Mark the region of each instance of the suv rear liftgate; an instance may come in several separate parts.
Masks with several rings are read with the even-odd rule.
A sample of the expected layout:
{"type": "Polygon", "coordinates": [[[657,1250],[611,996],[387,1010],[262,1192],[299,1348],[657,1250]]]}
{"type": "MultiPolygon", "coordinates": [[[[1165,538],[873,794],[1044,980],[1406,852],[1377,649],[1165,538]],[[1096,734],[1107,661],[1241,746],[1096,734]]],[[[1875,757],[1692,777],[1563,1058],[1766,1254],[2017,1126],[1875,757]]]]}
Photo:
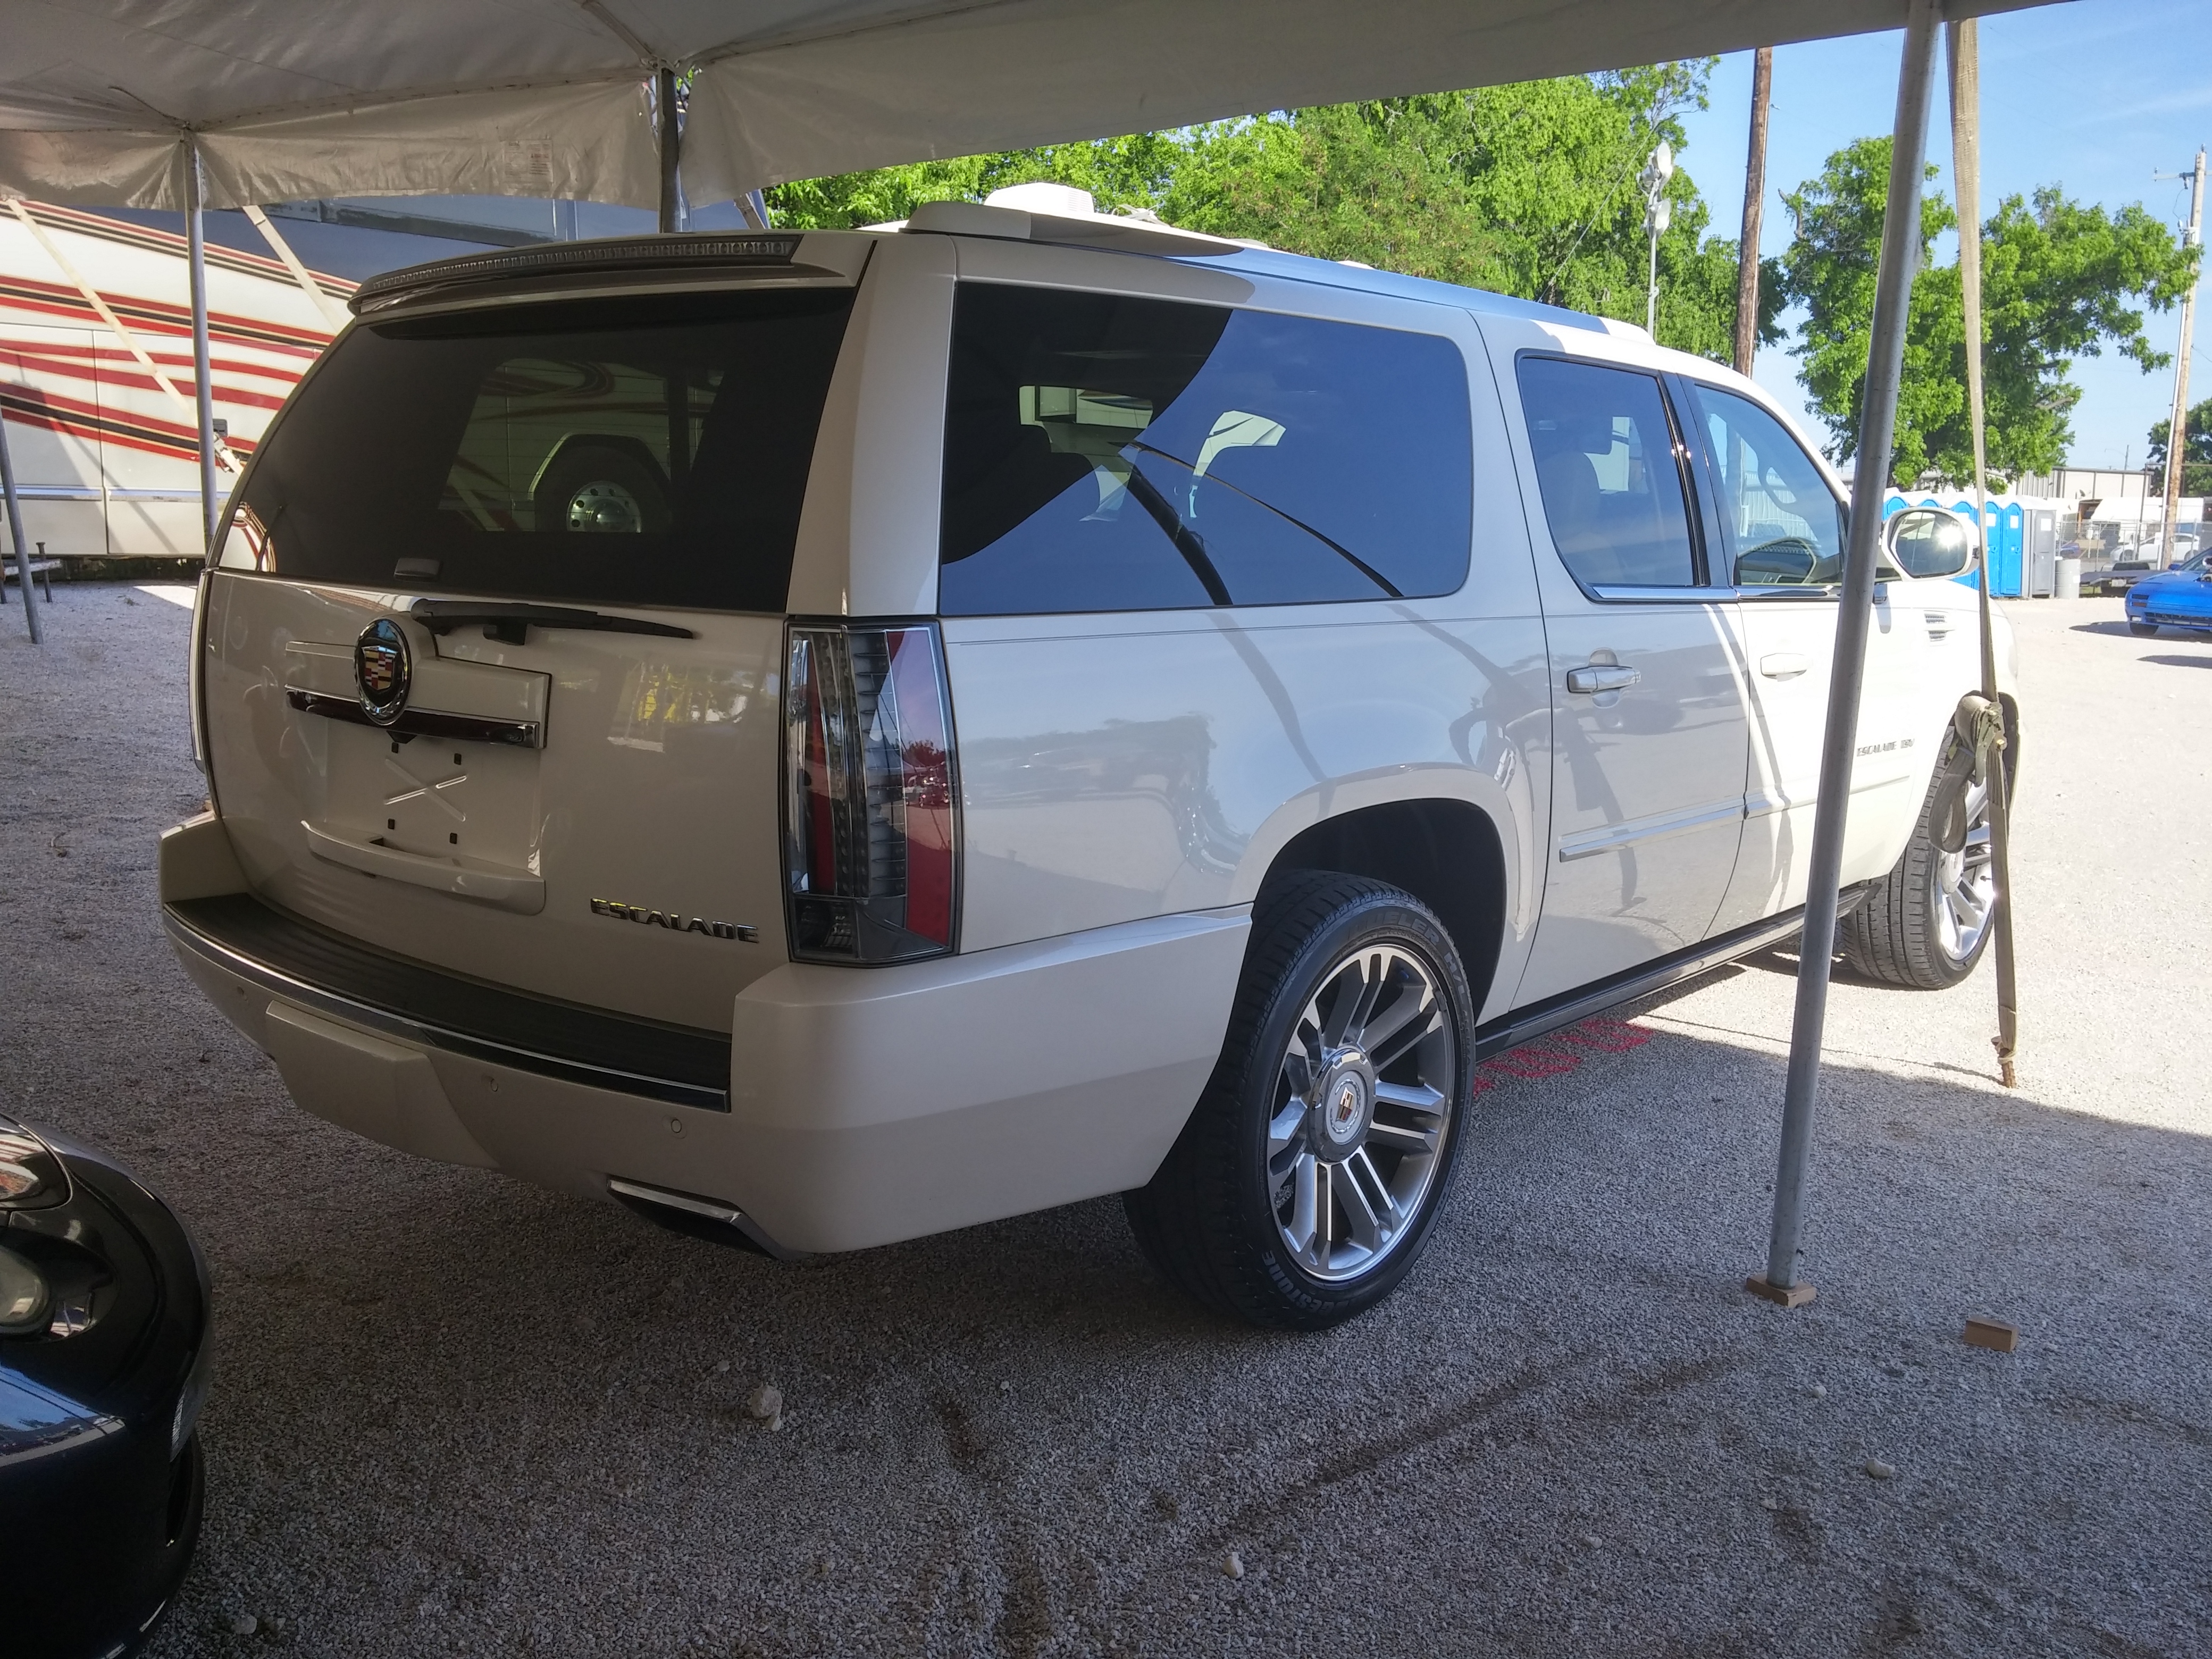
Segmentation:
{"type": "MultiPolygon", "coordinates": [[[[786,958],[779,787],[786,594],[815,441],[867,247],[849,238],[815,266],[787,236],[692,245],[709,270],[592,271],[604,293],[574,296],[590,245],[552,251],[565,295],[546,293],[545,260],[494,256],[478,271],[447,269],[434,292],[404,272],[362,290],[358,321],[319,363],[252,462],[206,590],[195,663],[203,753],[237,881],[204,871],[168,882],[168,930],[204,983],[236,1011],[241,981],[283,999],[258,1024],[301,1100],[374,1120],[352,1126],[403,1141],[422,1047],[435,1051],[446,1089],[488,1086],[477,1060],[629,1097],[643,1110],[728,1109],[732,997],[786,958]],[[349,1074],[333,1089],[293,1073],[316,1067],[349,1074]],[[379,1054],[360,1028],[395,1040],[379,1054]]],[[[424,1152],[492,1164],[453,1127],[424,1152]]]]}

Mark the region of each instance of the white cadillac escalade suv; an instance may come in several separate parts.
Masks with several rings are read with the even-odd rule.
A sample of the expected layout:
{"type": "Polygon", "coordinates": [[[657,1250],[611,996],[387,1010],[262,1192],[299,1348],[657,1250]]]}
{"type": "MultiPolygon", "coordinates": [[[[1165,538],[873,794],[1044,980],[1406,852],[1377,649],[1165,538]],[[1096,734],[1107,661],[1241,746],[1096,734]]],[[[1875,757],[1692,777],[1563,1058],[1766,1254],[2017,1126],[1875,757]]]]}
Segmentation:
{"type": "MultiPolygon", "coordinates": [[[[420,1156],[496,1169],[781,1255],[854,1249],[1117,1192],[1151,1260],[1202,1302],[1256,1322],[1317,1328],[1371,1305],[1409,1269],[1449,1190],[1479,1057],[1796,932],[1803,896],[1843,543],[1843,489],[1752,384],[1616,322],[1047,204],[928,206],[902,228],[585,242],[439,263],[377,279],[252,457],[203,586],[192,652],[196,735],[214,809],[164,837],[161,897],[183,964],[314,1114],[420,1156]]],[[[1852,963],[1901,985],[1951,984],[1978,955],[1990,890],[1979,792],[1949,731],[1978,665],[1962,536],[1927,524],[1891,539],[1868,664],[1845,863],[1852,963]]]]}

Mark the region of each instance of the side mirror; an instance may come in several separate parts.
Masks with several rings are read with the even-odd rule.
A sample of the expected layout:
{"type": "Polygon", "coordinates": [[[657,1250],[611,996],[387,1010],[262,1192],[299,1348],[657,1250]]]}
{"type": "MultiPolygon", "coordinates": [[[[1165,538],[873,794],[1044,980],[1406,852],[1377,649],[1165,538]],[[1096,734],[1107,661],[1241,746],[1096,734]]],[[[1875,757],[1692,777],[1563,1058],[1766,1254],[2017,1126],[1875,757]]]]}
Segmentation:
{"type": "Polygon", "coordinates": [[[1960,574],[1972,566],[1975,552],[1973,538],[1966,526],[1951,513],[1932,508],[1908,508],[1893,514],[1884,527],[1884,549],[1894,565],[1911,577],[1949,577],[1960,574]]]}

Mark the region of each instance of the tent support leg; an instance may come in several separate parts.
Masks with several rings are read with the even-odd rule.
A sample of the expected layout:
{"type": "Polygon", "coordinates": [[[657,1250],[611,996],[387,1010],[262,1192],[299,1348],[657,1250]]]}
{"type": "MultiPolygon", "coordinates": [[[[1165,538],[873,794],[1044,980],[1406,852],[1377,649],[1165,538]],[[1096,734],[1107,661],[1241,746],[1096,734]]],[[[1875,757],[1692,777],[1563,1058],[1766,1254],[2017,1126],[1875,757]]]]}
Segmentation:
{"type": "Polygon", "coordinates": [[[678,119],[676,70],[665,65],[657,70],[656,84],[659,174],[659,231],[670,234],[680,230],[680,126],[678,119]]]}
{"type": "Polygon", "coordinates": [[[1753,1291],[1790,1307],[1812,1299],[1797,1274],[1808,1167],[1863,671],[1881,528],[1881,504],[1891,462],[1910,295],[1920,251],[1920,194],[1940,14],[1937,0],[1911,0],[1902,54],[1885,222],[1854,474],[1848,539],[1809,867],[1768,1258],[1765,1277],[1747,1282],[1753,1291]]]}
{"type": "Polygon", "coordinates": [[[216,465],[204,243],[204,181],[197,143],[188,139],[184,149],[190,294],[204,544],[210,551],[214,546],[221,504],[216,487],[216,465]]]}
{"type": "MultiPolygon", "coordinates": [[[[6,433],[4,413],[0,413],[0,489],[4,491],[5,511],[22,592],[29,637],[34,644],[44,642],[28,545],[22,526],[16,481],[6,433]]],[[[0,580],[0,598],[4,598],[4,580],[0,580]]]]}

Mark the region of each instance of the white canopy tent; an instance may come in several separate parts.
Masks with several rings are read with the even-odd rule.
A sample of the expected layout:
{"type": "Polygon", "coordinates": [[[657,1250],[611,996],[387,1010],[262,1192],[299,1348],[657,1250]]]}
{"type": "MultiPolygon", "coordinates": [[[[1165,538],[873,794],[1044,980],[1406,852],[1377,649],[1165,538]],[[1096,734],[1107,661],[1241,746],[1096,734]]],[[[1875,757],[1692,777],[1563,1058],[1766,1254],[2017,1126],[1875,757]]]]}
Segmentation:
{"type": "MultiPolygon", "coordinates": [[[[450,192],[565,197],[651,207],[660,198],[654,70],[674,66],[692,75],[683,167],[693,200],[738,199],[757,187],[862,167],[1176,125],[1260,111],[1589,71],[1904,25],[1907,0],[365,0],[341,8],[280,0],[3,0],[0,18],[9,66],[0,84],[0,195],[77,204],[189,209],[176,145],[189,131],[203,157],[205,206],[236,206],[313,197],[450,192]]],[[[2028,0],[1962,0],[1952,18],[2008,9],[2028,0]]]]}
{"type": "MultiPolygon", "coordinates": [[[[737,199],[764,185],[857,168],[1139,131],[1305,105],[1507,82],[1902,27],[1905,31],[1887,198],[1821,769],[1768,1265],[1748,1287],[1788,1307],[1811,1297],[1796,1271],[1854,744],[1911,280],[1918,258],[1920,191],[1939,27],[2039,0],[361,0],[344,9],[261,0],[0,0],[9,74],[0,84],[0,198],[185,210],[198,272],[200,210],[312,197],[451,192],[567,197],[659,207],[668,227],[678,161],[675,78],[691,77],[682,160],[696,200],[737,199]]],[[[1978,97],[1971,22],[1953,35],[1953,112],[1963,206],[1972,213],[1978,97]]],[[[2012,1006],[2002,786],[1993,790],[1999,891],[2000,1056],[2011,1082],[2012,1006]]],[[[216,501],[203,282],[194,282],[204,498],[212,532],[216,501]]],[[[1984,558],[1983,755],[1995,696],[1984,558]]],[[[1978,246],[1962,263],[1970,339],[1978,337],[1978,246]]],[[[1980,361],[1978,343],[1967,355],[1980,483],[1980,361]]]]}

